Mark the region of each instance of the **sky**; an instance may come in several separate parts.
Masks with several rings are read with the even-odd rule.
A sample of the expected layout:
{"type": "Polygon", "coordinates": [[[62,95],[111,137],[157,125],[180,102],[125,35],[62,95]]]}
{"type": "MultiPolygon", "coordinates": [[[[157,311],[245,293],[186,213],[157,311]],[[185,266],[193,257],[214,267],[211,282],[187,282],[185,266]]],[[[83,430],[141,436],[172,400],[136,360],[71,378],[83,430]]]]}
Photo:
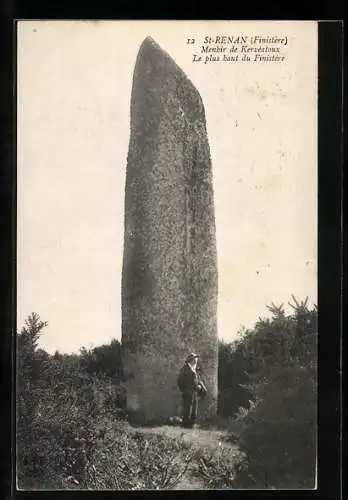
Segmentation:
{"type": "Polygon", "coordinates": [[[46,351],[76,352],[83,346],[89,348],[121,338],[121,278],[123,243],[124,191],[129,135],[130,100],[133,70],[140,43],[150,35],[180,66],[199,91],[205,107],[213,173],[219,281],[218,310],[218,337],[232,342],[241,326],[251,328],[260,316],[268,316],[267,304],[284,303],[286,311],[292,294],[300,300],[308,296],[310,305],[317,301],[317,26],[315,22],[128,21],[20,21],[18,27],[17,109],[17,329],[21,328],[28,314],[34,311],[49,323],[39,342],[46,351]],[[191,61],[205,35],[287,36],[288,44],[282,49],[287,59],[282,63],[199,63],[191,61]],[[195,38],[196,46],[187,45],[187,38],[195,38]]]}

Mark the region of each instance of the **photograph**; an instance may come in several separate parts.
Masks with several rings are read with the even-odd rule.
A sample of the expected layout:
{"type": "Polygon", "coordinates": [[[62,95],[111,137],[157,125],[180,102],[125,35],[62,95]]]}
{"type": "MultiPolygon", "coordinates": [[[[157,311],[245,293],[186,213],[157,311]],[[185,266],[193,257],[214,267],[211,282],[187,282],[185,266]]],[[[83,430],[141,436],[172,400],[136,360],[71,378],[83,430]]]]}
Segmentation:
{"type": "Polygon", "coordinates": [[[16,489],[21,490],[317,490],[318,194],[318,21],[20,20],[16,24],[17,198],[16,355],[16,489]]]}

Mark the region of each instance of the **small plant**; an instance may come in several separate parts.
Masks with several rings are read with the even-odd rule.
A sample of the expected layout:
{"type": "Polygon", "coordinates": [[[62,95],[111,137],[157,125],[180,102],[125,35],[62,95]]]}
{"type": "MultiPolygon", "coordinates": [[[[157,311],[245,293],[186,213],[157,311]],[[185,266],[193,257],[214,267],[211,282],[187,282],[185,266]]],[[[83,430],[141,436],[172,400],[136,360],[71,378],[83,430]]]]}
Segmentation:
{"type": "Polygon", "coordinates": [[[225,445],[221,442],[219,442],[214,450],[200,450],[197,452],[196,463],[196,475],[203,480],[208,489],[232,489],[238,465],[243,461],[243,455],[238,451],[238,447],[229,445],[225,445]]]}

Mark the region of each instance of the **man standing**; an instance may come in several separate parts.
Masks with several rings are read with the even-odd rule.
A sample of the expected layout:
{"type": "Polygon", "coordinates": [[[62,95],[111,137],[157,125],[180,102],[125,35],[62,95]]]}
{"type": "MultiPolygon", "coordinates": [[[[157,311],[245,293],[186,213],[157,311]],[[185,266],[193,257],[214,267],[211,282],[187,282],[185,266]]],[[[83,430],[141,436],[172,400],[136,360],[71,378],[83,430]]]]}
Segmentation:
{"type": "Polygon", "coordinates": [[[178,386],[182,394],[183,418],[183,426],[189,428],[193,428],[197,416],[198,402],[198,398],[206,396],[207,390],[203,382],[200,378],[197,372],[197,367],[198,355],[194,353],[190,353],[188,356],[184,365],[179,372],[178,381],[178,386]]]}

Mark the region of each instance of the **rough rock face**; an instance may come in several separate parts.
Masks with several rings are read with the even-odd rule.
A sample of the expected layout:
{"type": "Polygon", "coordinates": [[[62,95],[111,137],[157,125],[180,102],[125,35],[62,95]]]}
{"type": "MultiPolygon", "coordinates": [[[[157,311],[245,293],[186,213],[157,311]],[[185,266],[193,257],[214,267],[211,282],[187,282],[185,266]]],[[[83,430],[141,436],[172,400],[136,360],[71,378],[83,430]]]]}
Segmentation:
{"type": "Polygon", "coordinates": [[[122,287],[122,338],[128,409],[138,421],[158,421],[181,413],[181,397],[176,382],[179,369],[190,351],[198,352],[210,395],[201,403],[199,413],[202,419],[216,412],[217,385],[217,327],[216,322],[217,282],[215,227],[211,162],[206,129],[204,107],[199,93],[174,61],[150,38],[146,38],[139,51],[134,71],[131,104],[131,130],[126,179],[125,202],[125,230],[122,287]]]}

